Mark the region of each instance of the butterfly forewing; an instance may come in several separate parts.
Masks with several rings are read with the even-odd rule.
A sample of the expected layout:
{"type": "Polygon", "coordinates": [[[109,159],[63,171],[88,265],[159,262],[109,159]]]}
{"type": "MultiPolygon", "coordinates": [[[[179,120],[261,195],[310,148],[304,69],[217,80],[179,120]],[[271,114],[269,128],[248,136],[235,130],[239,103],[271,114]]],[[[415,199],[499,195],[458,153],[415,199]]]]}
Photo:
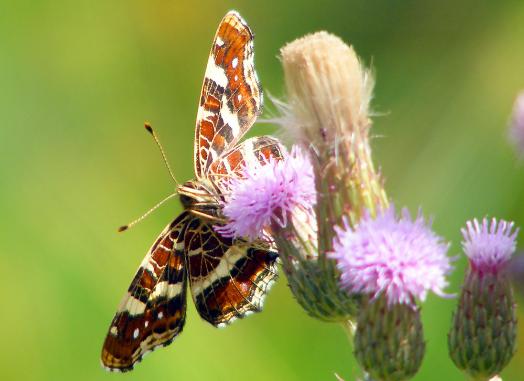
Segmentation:
{"type": "Polygon", "coordinates": [[[198,178],[204,177],[210,165],[223,153],[235,145],[252,125],[260,111],[262,103],[262,94],[254,66],[253,41],[253,35],[250,29],[237,12],[229,12],[222,20],[217,31],[211,50],[206,70],[197,117],[195,139],[195,173],[198,178]]]}
{"type": "Polygon", "coordinates": [[[186,307],[186,291],[187,277],[184,256],[184,233],[191,216],[185,211],[172,223],[165,228],[147,254],[139,268],[111,324],[102,349],[102,363],[108,370],[127,371],[133,369],[133,364],[141,359],[143,355],[161,345],[168,345],[177,334],[181,332],[185,321],[186,307]]]}

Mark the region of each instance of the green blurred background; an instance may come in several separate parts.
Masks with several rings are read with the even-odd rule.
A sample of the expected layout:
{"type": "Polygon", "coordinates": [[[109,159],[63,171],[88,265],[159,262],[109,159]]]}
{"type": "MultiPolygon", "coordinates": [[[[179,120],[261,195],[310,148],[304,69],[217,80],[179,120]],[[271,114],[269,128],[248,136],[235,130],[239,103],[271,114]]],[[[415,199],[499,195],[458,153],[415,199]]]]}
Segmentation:
{"type": "MultiPolygon", "coordinates": [[[[191,179],[194,120],[207,56],[218,22],[228,9],[238,9],[256,33],[256,65],[263,87],[274,96],[283,95],[282,69],[277,57],[280,46],[306,33],[324,29],[343,37],[377,73],[374,107],[381,115],[375,119],[374,155],[387,180],[387,190],[396,203],[435,216],[434,228],[453,243],[450,254],[460,254],[460,228],[468,218],[488,215],[511,219],[524,226],[524,170],[507,141],[507,125],[514,97],[524,85],[524,3],[517,1],[289,1],[285,2],[147,1],[76,1],[0,0],[0,289],[3,296],[0,318],[0,380],[118,380],[333,380],[335,371],[348,381],[356,378],[359,372],[343,329],[308,318],[294,301],[282,277],[268,297],[264,312],[219,331],[200,320],[191,304],[185,331],[172,345],[149,356],[129,375],[108,374],[99,365],[99,352],[111,318],[141,259],[160,230],[182,209],[176,200],[165,206],[138,227],[125,234],[115,234],[116,227],[136,217],[174,189],[143,123],[148,119],[160,134],[179,180],[191,179]]],[[[455,301],[430,297],[422,309],[428,346],[423,366],[415,380],[464,380],[447,357],[446,335],[455,301]]],[[[519,351],[503,375],[505,381],[523,380],[524,350],[519,351]]],[[[465,263],[462,257],[453,276],[450,291],[458,291],[465,263]]],[[[274,133],[272,126],[257,125],[250,134],[274,133]]],[[[524,348],[524,324],[520,325],[520,348],[524,348]]]]}

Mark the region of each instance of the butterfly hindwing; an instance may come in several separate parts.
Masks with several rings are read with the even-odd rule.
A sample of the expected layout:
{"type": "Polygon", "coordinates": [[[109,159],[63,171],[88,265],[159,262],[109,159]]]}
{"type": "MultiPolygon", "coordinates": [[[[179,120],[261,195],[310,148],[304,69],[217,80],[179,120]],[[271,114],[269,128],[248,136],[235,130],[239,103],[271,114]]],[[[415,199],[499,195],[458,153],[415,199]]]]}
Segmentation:
{"type": "Polygon", "coordinates": [[[202,318],[214,325],[219,326],[229,323],[237,318],[241,318],[252,312],[257,312],[261,310],[265,296],[277,275],[277,270],[276,266],[277,254],[267,243],[261,242],[250,243],[242,240],[224,237],[214,230],[212,224],[195,217],[189,224],[186,230],[185,237],[187,268],[191,292],[197,309],[202,318]]]}
{"type": "Polygon", "coordinates": [[[131,370],[136,362],[141,360],[143,355],[161,345],[167,345],[182,331],[185,320],[187,277],[184,256],[184,233],[191,216],[185,211],[174,222],[167,226],[153,245],[144,259],[119,307],[117,312],[111,324],[102,349],[102,365],[110,370],[125,371],[131,370]]]}
{"type": "Polygon", "coordinates": [[[253,35],[250,29],[237,12],[232,11],[225,16],[218,27],[209,57],[202,89],[196,124],[195,141],[195,173],[198,178],[204,177],[210,165],[223,153],[235,145],[252,125],[260,111],[262,103],[262,93],[254,67],[253,35]]]}

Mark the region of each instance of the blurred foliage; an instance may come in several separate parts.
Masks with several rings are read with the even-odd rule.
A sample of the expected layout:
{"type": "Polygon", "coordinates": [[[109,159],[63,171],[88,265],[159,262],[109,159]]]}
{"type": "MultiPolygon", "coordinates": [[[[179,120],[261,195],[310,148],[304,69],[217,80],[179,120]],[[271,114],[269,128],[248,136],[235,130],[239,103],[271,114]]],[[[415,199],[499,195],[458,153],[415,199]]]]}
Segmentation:
{"type": "MultiPolygon", "coordinates": [[[[98,362],[101,344],[116,307],[143,255],[158,233],[181,209],[177,202],[169,203],[134,230],[118,236],[114,230],[171,192],[174,188],[142,123],[148,119],[160,134],[179,180],[192,178],[192,147],[196,109],[207,56],[217,24],[228,9],[238,9],[256,33],[256,61],[260,79],[267,92],[282,97],[282,73],[277,56],[281,45],[306,33],[322,29],[333,32],[355,46],[358,53],[377,73],[374,155],[387,179],[387,191],[396,203],[435,216],[434,229],[452,241],[451,255],[460,253],[459,229],[468,218],[489,215],[513,220],[524,226],[524,167],[518,163],[505,135],[514,95],[524,86],[524,3],[515,1],[359,1],[215,2],[112,0],[104,1],[0,0],[0,176],[0,287],[4,296],[0,325],[0,377],[4,380],[123,379],[102,370],[98,362]]],[[[219,331],[200,320],[190,302],[186,331],[169,347],[156,352],[125,377],[129,380],[334,380],[335,371],[349,381],[355,379],[359,372],[342,328],[310,319],[296,304],[282,278],[267,300],[264,312],[219,331]]],[[[430,297],[422,310],[428,345],[423,367],[414,380],[464,379],[447,357],[446,337],[455,301],[430,297]]],[[[524,352],[519,351],[503,375],[505,381],[522,380],[524,352]]],[[[449,291],[457,291],[462,279],[465,259],[459,258],[449,291]]],[[[272,126],[259,123],[251,134],[274,133],[272,126]]],[[[524,347],[524,327],[521,323],[520,348],[524,347]]],[[[264,116],[272,116],[270,103],[264,116]]]]}

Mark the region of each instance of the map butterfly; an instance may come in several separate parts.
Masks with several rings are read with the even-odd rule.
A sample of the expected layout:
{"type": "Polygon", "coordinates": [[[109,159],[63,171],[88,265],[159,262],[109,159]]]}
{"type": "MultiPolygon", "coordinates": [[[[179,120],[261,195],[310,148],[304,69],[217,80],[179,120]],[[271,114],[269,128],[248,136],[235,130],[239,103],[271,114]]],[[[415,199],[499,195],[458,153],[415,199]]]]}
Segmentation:
{"type": "Polygon", "coordinates": [[[101,358],[104,368],[113,371],[129,371],[147,353],[160,346],[167,346],[183,330],[186,314],[186,295],[188,287],[200,316],[214,326],[223,326],[236,319],[261,310],[265,296],[276,276],[277,253],[269,242],[227,238],[217,233],[213,227],[221,222],[221,202],[228,189],[228,180],[242,175],[242,167],[254,162],[267,163],[270,158],[281,159],[283,150],[277,139],[268,136],[252,138],[240,143],[240,139],[251,127],[261,110],[263,97],[254,67],[253,33],[237,12],[231,11],[222,20],[216,33],[207,65],[196,122],[194,167],[196,179],[177,187],[184,211],[162,231],[142,262],[112,321],[103,346],[101,358]]]}

